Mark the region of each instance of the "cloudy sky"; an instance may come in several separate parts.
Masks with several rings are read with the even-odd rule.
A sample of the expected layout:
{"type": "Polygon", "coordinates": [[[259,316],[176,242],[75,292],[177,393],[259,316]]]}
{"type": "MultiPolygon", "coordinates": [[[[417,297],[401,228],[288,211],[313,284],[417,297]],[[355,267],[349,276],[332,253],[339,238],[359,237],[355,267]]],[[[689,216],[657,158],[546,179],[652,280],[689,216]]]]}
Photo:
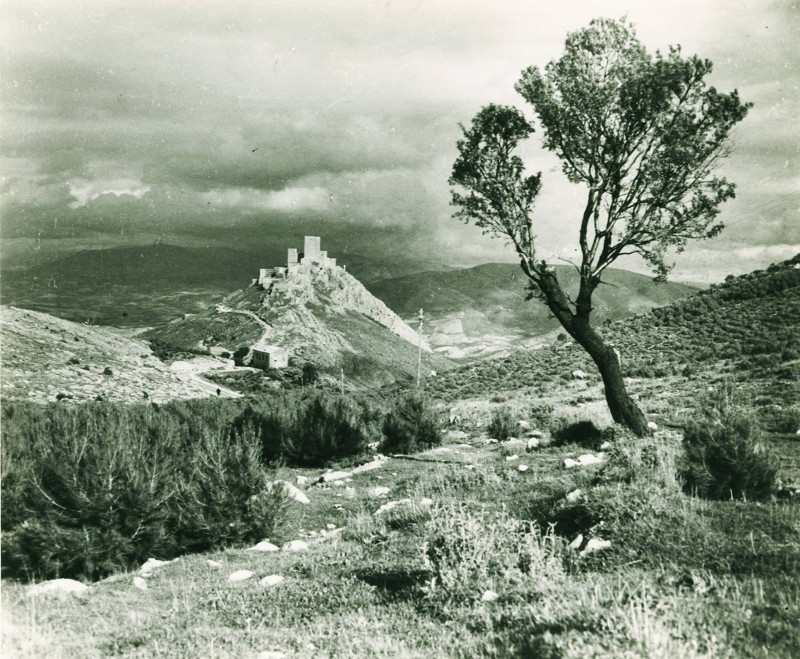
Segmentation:
{"type": "MultiPolygon", "coordinates": [[[[732,155],[722,169],[738,186],[737,199],[724,206],[726,228],[720,237],[694,246],[678,258],[675,280],[712,281],[786,258],[800,251],[800,6],[791,0],[616,1],[470,0],[293,1],[135,0],[36,2],[4,2],[2,28],[2,149],[0,159],[2,206],[2,258],[11,266],[84,248],[166,241],[188,245],[216,243],[253,249],[259,241],[317,230],[332,252],[348,250],[386,255],[390,250],[456,265],[512,259],[507,247],[452,219],[447,178],[454,158],[458,127],[489,102],[525,105],[512,89],[522,69],[560,56],[566,34],[599,16],[628,16],[651,51],[677,44],[716,63],[710,82],[725,92],[735,88],[755,106],[735,131],[732,155]]],[[[572,255],[583,191],[566,184],[553,157],[541,151],[537,135],[525,152],[526,164],[544,173],[544,189],[537,207],[542,250],[554,258],[572,255]]]]}

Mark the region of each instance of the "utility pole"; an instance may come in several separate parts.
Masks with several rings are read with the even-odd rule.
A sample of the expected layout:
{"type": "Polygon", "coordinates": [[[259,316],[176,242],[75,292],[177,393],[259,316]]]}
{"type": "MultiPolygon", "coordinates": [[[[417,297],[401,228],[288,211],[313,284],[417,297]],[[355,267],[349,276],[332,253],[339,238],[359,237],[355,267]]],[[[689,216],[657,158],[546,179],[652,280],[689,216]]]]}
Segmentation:
{"type": "Polygon", "coordinates": [[[419,323],[418,328],[418,358],[417,381],[417,391],[421,390],[420,389],[421,377],[421,348],[422,340],[423,318],[423,310],[422,307],[419,311],[419,315],[418,319],[419,323]]]}

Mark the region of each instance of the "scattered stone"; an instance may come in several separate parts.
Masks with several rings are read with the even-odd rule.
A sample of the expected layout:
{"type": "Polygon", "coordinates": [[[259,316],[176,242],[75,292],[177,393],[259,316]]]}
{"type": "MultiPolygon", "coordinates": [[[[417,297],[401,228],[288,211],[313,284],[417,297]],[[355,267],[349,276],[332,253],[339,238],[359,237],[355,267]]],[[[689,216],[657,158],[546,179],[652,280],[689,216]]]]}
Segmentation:
{"type": "Polygon", "coordinates": [[[338,471],[331,471],[321,475],[318,479],[317,482],[321,483],[326,482],[333,482],[343,480],[352,477],[352,472],[338,471]]]}
{"type": "Polygon", "coordinates": [[[247,570],[238,570],[229,575],[228,582],[233,583],[241,582],[249,579],[254,576],[254,572],[247,570]]]}
{"type": "Polygon", "coordinates": [[[530,429],[530,425],[528,421],[524,420],[520,420],[519,423],[518,421],[520,429],[524,430],[528,430],[530,429]]]}
{"type": "Polygon", "coordinates": [[[326,529],[328,530],[332,530],[336,529],[336,524],[332,523],[327,523],[326,525],[326,529]]]}
{"type": "Polygon", "coordinates": [[[580,499],[583,493],[581,489],[576,489],[569,493],[565,497],[568,502],[572,503],[580,499]]]}
{"type": "Polygon", "coordinates": [[[466,470],[467,469],[472,470],[476,468],[476,465],[472,464],[469,464],[465,465],[466,470]]]}
{"type": "Polygon", "coordinates": [[[655,422],[651,421],[647,423],[647,428],[654,431],[658,430],[658,426],[655,422]]]}
{"type": "Polygon", "coordinates": [[[83,596],[87,594],[89,590],[89,586],[78,581],[70,579],[55,579],[39,583],[30,587],[27,591],[27,597],[35,597],[43,595],[65,596],[69,595],[74,596],[83,596]]]}
{"type": "Polygon", "coordinates": [[[301,540],[294,540],[284,544],[282,547],[282,551],[293,552],[297,552],[306,551],[308,548],[308,544],[301,540]]]}
{"type": "Polygon", "coordinates": [[[526,446],[526,441],[519,438],[514,437],[510,437],[509,439],[504,442],[504,446],[526,446]]]}
{"type": "Polygon", "coordinates": [[[576,550],[580,549],[581,545],[583,544],[584,538],[582,534],[579,534],[569,545],[570,549],[576,550]]]}
{"type": "Polygon", "coordinates": [[[433,504],[433,500],[429,498],[425,497],[424,497],[420,499],[419,504],[424,507],[428,507],[432,505],[433,504]]]}
{"type": "Polygon", "coordinates": [[[542,431],[538,430],[532,430],[527,433],[529,437],[542,439],[544,437],[544,433],[542,431]]]}
{"type": "Polygon", "coordinates": [[[260,542],[252,547],[248,548],[248,551],[271,552],[276,552],[280,549],[275,545],[265,540],[260,542]]]}
{"type": "Polygon", "coordinates": [[[491,602],[497,600],[499,596],[495,591],[491,590],[485,590],[481,598],[482,602],[491,602]]]}
{"type": "Polygon", "coordinates": [[[386,486],[377,486],[369,490],[369,495],[376,498],[384,496],[390,492],[390,488],[386,486]]]}
{"type": "Polygon", "coordinates": [[[602,463],[604,459],[604,454],[600,453],[596,455],[590,454],[585,454],[578,457],[578,463],[582,466],[587,466],[596,465],[602,463]]]}
{"type": "Polygon", "coordinates": [[[576,467],[581,465],[581,463],[571,458],[565,458],[564,463],[565,467],[569,469],[570,468],[576,467]]]}
{"type": "Polygon", "coordinates": [[[514,461],[520,458],[519,457],[519,456],[515,454],[505,457],[506,461],[514,461]]]}
{"type": "Polygon", "coordinates": [[[284,581],[284,577],[280,575],[273,574],[265,577],[260,580],[260,585],[264,587],[270,587],[275,586],[280,584],[284,581]]]}
{"type": "Polygon", "coordinates": [[[611,444],[609,441],[605,441],[600,447],[601,450],[605,450],[610,449],[612,445],[611,444]]]}
{"type": "Polygon", "coordinates": [[[471,449],[475,448],[471,445],[462,443],[463,444],[459,444],[455,445],[455,448],[460,449],[471,449]]]}
{"type": "Polygon", "coordinates": [[[171,561],[163,561],[153,558],[148,558],[146,562],[141,566],[139,572],[140,576],[145,577],[149,577],[155,570],[179,559],[174,559],[171,561]]]}
{"type": "Polygon", "coordinates": [[[298,486],[302,486],[307,484],[309,479],[306,476],[298,475],[296,477],[296,485],[298,486]]]}
{"type": "Polygon", "coordinates": [[[491,438],[487,438],[484,443],[487,445],[491,444],[495,444],[499,443],[497,439],[491,438]]]}
{"type": "Polygon", "coordinates": [[[530,452],[534,449],[538,448],[540,444],[540,441],[538,437],[531,437],[528,441],[526,445],[526,451],[530,452]]]}
{"type": "Polygon", "coordinates": [[[379,507],[374,514],[376,516],[382,515],[384,513],[392,510],[400,505],[405,505],[411,503],[411,499],[400,499],[402,500],[391,501],[384,504],[379,507]]]}
{"type": "Polygon", "coordinates": [[[309,504],[310,501],[307,495],[296,486],[286,481],[275,481],[268,484],[267,488],[271,490],[274,487],[280,487],[288,497],[302,504],[309,504]]]}
{"type": "Polygon", "coordinates": [[[148,590],[148,585],[146,580],[143,577],[137,576],[133,578],[133,586],[140,590],[144,591],[148,590]]]}
{"type": "Polygon", "coordinates": [[[208,566],[212,568],[220,568],[222,567],[222,563],[209,559],[206,561],[208,566]]]}
{"type": "Polygon", "coordinates": [[[606,540],[598,538],[591,538],[587,543],[580,556],[583,556],[588,554],[594,552],[610,548],[611,546],[611,541],[606,540]]]}
{"type": "Polygon", "coordinates": [[[528,465],[524,464],[519,464],[517,468],[519,472],[525,472],[529,469],[528,465]]]}
{"type": "Polygon", "coordinates": [[[579,369],[577,369],[572,372],[572,377],[576,379],[585,379],[587,378],[587,374],[583,371],[579,369]]]}

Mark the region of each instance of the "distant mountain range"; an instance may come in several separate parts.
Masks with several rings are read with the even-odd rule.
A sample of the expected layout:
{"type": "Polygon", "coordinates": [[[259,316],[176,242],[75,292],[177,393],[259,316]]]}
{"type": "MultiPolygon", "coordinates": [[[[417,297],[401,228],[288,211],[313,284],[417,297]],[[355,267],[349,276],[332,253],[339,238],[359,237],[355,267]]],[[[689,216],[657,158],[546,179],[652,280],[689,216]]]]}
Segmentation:
{"type": "MultiPolygon", "coordinates": [[[[476,356],[506,352],[514,345],[536,345],[536,338],[561,328],[542,302],[528,299],[527,280],[518,265],[493,263],[461,270],[419,273],[367,283],[367,288],[402,317],[411,321],[422,307],[426,320],[426,335],[432,346],[453,357],[476,356]]],[[[651,277],[623,270],[609,269],[594,297],[596,322],[621,318],[669,303],[697,292],[697,287],[674,283],[655,283],[651,277]]],[[[577,293],[578,277],[573,266],[555,266],[558,277],[567,292],[574,297],[577,293]]]]}

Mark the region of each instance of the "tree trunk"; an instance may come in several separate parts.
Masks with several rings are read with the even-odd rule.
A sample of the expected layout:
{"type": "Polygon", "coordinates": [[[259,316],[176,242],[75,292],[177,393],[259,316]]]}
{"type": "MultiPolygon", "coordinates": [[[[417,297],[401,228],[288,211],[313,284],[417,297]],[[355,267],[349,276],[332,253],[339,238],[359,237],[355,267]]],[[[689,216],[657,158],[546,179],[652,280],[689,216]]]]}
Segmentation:
{"type": "Polygon", "coordinates": [[[611,414],[614,421],[627,427],[639,437],[645,436],[650,433],[645,416],[626,391],[619,360],[614,350],[605,344],[602,339],[586,320],[575,317],[571,334],[593,359],[603,379],[606,399],[611,414]]]}
{"type": "Polygon", "coordinates": [[[623,379],[619,360],[614,350],[608,346],[590,324],[591,296],[596,284],[582,277],[581,287],[576,304],[576,314],[571,311],[569,300],[562,290],[553,270],[544,267],[537,274],[537,284],[544,294],[547,305],[562,325],[575,340],[593,359],[603,379],[607,404],[615,422],[624,425],[640,437],[650,434],[645,416],[628,394],[623,379]]]}

